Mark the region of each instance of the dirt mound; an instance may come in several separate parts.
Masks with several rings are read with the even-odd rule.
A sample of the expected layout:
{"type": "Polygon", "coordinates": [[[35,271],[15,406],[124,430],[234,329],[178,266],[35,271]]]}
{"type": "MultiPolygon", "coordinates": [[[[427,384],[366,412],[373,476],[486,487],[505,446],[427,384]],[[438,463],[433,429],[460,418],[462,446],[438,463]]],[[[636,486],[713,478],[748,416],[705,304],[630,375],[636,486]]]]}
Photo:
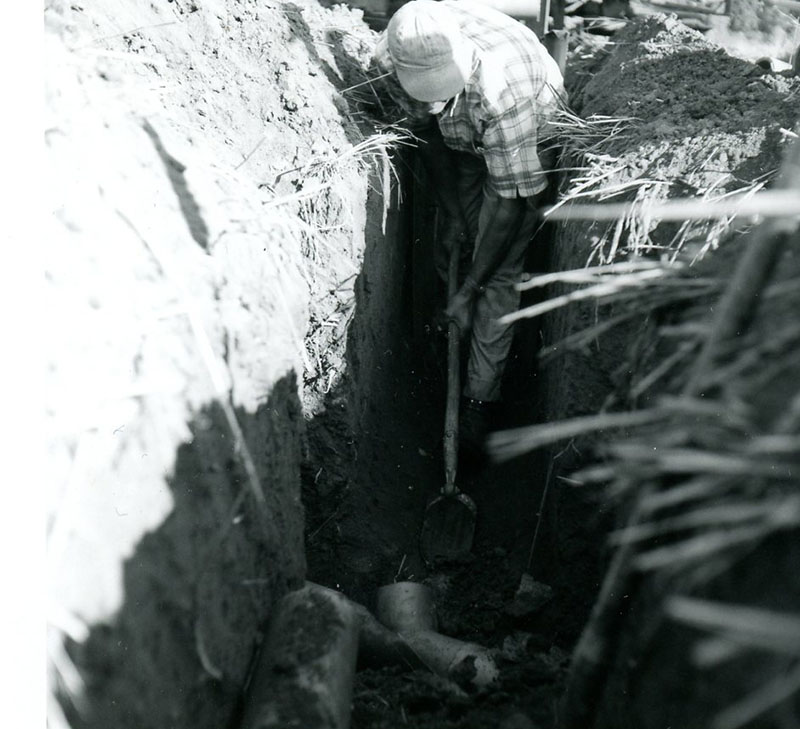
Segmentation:
{"type": "MultiPolygon", "coordinates": [[[[571,170],[561,190],[566,204],[596,201],[653,201],[686,197],[715,200],[733,192],[754,191],[768,184],[775,176],[790,135],[786,134],[800,116],[800,79],[767,72],[756,65],[733,57],[672,17],[654,16],[632,22],[585,67],[572,75],[571,101],[585,119],[595,119],[596,128],[566,128],[564,166],[571,170]]],[[[692,263],[738,231],[729,220],[673,223],[632,215],[613,222],[597,221],[568,223],[561,228],[553,252],[552,270],[566,270],[638,256],[677,258],[692,263]]],[[[551,394],[547,400],[556,406],[548,420],[598,411],[632,373],[620,371],[619,349],[643,323],[624,320],[606,334],[606,344],[589,356],[590,338],[562,344],[567,336],[598,324],[595,304],[557,312],[544,321],[546,345],[558,366],[545,372],[551,394]]],[[[570,292],[571,288],[554,286],[553,294],[570,292]]]]}
{"type": "Polygon", "coordinates": [[[797,79],[768,72],[756,65],[731,56],[720,46],[710,42],[700,33],[669,17],[653,16],[633,23],[615,37],[614,50],[585,86],[575,101],[579,107],[595,114],[633,117],[637,120],[626,134],[604,150],[609,153],[634,150],[654,142],[692,137],[713,145],[715,134],[736,134],[744,131],[768,129],[773,134],[775,125],[790,125],[798,108],[791,92],[797,88],[797,79]]]}
{"type": "Polygon", "coordinates": [[[355,280],[376,223],[385,214],[378,194],[369,191],[372,162],[386,152],[382,143],[363,149],[362,118],[340,91],[360,81],[372,34],[357,14],[341,7],[328,11],[311,2],[177,2],[136,5],[110,0],[90,6],[54,1],[46,5],[46,124],[49,219],[47,261],[48,418],[50,649],[52,684],[62,703],[49,709],[55,727],[63,708],[72,726],[221,726],[231,722],[271,604],[305,577],[300,476],[306,420],[322,410],[325,395],[346,372],[344,335],[355,305],[355,280]]]}

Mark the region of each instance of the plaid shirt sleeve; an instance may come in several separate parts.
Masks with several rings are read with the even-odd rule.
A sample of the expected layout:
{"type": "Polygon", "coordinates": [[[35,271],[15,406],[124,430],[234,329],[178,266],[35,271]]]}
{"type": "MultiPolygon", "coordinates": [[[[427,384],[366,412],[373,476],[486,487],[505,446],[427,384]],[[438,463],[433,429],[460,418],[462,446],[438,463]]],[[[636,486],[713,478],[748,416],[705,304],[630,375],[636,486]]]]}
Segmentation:
{"type": "Polygon", "coordinates": [[[482,153],[486,162],[490,187],[501,197],[514,197],[518,194],[524,197],[533,196],[547,188],[547,181],[538,153],[538,129],[537,116],[530,100],[503,114],[488,121],[484,131],[482,141],[482,153]]]}

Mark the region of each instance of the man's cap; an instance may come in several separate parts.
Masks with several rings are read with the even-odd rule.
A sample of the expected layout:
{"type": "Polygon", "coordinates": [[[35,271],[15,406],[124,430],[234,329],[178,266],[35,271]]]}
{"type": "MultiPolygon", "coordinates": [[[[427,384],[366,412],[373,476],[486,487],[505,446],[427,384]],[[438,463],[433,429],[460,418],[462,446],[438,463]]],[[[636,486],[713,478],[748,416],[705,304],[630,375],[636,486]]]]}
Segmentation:
{"type": "Polygon", "coordinates": [[[462,90],[472,71],[473,57],[472,44],[463,35],[453,14],[443,5],[433,0],[412,0],[400,8],[393,16],[387,26],[386,36],[389,51],[399,83],[410,96],[420,101],[429,102],[449,100],[462,90]]]}

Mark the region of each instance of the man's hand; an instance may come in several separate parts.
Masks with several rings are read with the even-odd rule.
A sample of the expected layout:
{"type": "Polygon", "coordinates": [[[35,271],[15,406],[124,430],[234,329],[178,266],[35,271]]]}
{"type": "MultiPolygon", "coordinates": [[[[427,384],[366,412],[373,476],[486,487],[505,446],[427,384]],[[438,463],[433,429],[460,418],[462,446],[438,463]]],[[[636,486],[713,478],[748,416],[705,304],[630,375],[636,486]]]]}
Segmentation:
{"type": "Polygon", "coordinates": [[[462,286],[450,300],[445,311],[446,320],[455,322],[459,329],[461,336],[464,336],[471,330],[475,300],[480,291],[476,283],[472,279],[468,277],[462,286]]]}

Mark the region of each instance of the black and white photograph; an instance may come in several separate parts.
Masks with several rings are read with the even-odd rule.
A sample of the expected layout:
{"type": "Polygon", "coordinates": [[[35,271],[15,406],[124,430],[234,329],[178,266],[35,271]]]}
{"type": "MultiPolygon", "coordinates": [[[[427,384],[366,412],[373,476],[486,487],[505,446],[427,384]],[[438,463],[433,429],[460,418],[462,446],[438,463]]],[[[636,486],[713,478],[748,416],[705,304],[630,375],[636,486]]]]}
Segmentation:
{"type": "MultiPolygon", "coordinates": [[[[800,729],[800,0],[43,0],[27,47],[42,73],[5,47],[6,113],[43,155],[38,173],[6,174],[11,209],[28,189],[38,210],[11,235],[8,251],[33,253],[37,319],[28,321],[26,299],[6,296],[7,355],[34,383],[4,377],[35,423],[7,414],[8,431],[41,449],[8,454],[22,474],[8,479],[7,522],[33,518],[24,535],[41,536],[42,566],[22,567],[23,540],[7,542],[9,633],[33,622],[34,634],[7,663],[38,705],[7,726],[58,729],[800,729]],[[26,117],[15,89],[25,87],[42,113],[26,117]],[[13,501],[16,490],[37,494],[31,506],[13,501]],[[41,597],[27,599],[29,583],[41,584],[41,597]],[[40,681],[22,679],[31,663],[40,681]]],[[[3,267],[9,283],[18,276],[13,259],[3,267]]]]}

